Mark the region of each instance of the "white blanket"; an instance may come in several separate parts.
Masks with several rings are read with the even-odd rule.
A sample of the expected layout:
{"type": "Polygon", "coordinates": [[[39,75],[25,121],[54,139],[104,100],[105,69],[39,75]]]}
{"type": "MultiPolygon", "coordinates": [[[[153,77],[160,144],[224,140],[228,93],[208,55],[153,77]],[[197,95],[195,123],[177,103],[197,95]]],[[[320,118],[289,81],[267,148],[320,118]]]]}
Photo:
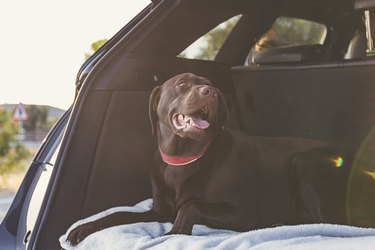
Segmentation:
{"type": "Polygon", "coordinates": [[[132,207],[119,207],[110,209],[74,223],[65,234],[59,238],[61,246],[65,249],[105,249],[111,250],[122,249],[158,249],[162,250],[171,249],[238,249],[264,250],[265,249],[279,249],[292,250],[296,249],[337,250],[351,250],[355,249],[364,250],[375,250],[375,229],[370,229],[348,226],[328,224],[317,224],[290,226],[282,226],[251,231],[242,233],[225,230],[212,229],[202,225],[195,225],[193,228],[193,236],[179,235],[172,235],[164,236],[172,227],[172,223],[160,223],[156,222],[148,223],[138,223],[113,227],[97,232],[89,236],[75,247],[70,246],[66,239],[70,231],[78,225],[106,216],[117,211],[143,212],[151,209],[152,203],[152,199],[148,199],[132,207]]]}

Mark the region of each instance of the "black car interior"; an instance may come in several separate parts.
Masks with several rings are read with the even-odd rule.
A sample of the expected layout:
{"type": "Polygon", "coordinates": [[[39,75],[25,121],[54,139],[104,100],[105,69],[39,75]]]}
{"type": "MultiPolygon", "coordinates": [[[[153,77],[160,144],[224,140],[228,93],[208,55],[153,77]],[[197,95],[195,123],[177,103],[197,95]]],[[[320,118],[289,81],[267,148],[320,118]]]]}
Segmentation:
{"type": "Polygon", "coordinates": [[[85,94],[80,100],[81,105],[70,143],[61,163],[64,170],[59,173],[39,235],[41,240],[37,242],[37,249],[54,249],[58,247],[58,239],[72,223],[82,218],[112,207],[130,205],[151,197],[151,191],[148,172],[157,143],[151,133],[148,114],[148,99],[152,89],[173,75],[184,72],[191,72],[209,78],[227,97],[231,115],[227,126],[243,130],[250,135],[300,137],[319,139],[336,143],[354,152],[358,151],[366,137],[373,129],[375,122],[375,86],[373,79],[375,68],[375,62],[366,56],[366,43],[363,10],[354,8],[355,0],[313,0],[203,1],[176,1],[174,9],[142,32],[141,42],[119,46],[118,52],[112,54],[110,62],[105,65],[88,80],[85,94]],[[324,44],[269,49],[257,55],[252,64],[244,64],[253,44],[272,24],[277,17],[286,15],[312,20],[326,24],[331,33],[324,44]],[[242,14],[242,18],[228,38],[214,61],[195,60],[176,57],[183,49],[218,24],[237,14],[242,14]]]}

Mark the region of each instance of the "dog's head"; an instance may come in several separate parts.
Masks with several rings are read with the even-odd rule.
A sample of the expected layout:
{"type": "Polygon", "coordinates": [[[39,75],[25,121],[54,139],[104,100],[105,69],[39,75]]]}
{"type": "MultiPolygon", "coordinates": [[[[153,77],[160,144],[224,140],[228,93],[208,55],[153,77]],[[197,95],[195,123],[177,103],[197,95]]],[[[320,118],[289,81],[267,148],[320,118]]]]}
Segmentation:
{"type": "Polygon", "coordinates": [[[227,105],[222,94],[208,79],[189,73],[185,73],[175,76],[168,80],[162,85],[155,88],[150,96],[149,113],[154,134],[157,128],[156,123],[159,122],[159,126],[166,126],[176,134],[183,138],[189,138],[195,140],[200,140],[209,136],[219,129],[222,128],[226,120],[228,112],[227,105]]]}

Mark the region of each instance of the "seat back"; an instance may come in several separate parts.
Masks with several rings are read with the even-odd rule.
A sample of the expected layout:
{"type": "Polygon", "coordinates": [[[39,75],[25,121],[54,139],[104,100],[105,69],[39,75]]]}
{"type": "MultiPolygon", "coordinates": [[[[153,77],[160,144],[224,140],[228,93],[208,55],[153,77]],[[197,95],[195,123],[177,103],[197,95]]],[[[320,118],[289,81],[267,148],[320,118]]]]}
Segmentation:
{"type": "Polygon", "coordinates": [[[375,65],[369,61],[357,62],[331,63],[315,65],[295,66],[287,65],[255,67],[237,67],[233,68],[234,85],[239,103],[240,116],[243,122],[243,127],[248,134],[262,136],[290,136],[305,137],[326,140],[339,144],[349,149],[357,150],[367,135],[375,125],[375,87],[374,80],[375,65]]]}

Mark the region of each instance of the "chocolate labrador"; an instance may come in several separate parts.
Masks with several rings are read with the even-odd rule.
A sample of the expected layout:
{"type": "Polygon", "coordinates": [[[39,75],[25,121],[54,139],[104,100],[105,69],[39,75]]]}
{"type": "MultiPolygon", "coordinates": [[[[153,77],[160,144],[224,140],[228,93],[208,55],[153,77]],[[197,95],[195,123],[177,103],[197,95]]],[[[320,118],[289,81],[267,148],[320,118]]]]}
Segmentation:
{"type": "Polygon", "coordinates": [[[155,88],[150,96],[149,112],[153,133],[157,135],[158,147],[151,172],[153,207],[151,211],[143,213],[118,212],[104,218],[80,226],[70,233],[68,240],[75,245],[93,232],[116,225],[150,221],[173,222],[173,226],[169,234],[191,234],[194,224],[203,224],[213,228],[220,228],[241,231],[281,224],[292,224],[314,222],[343,222],[345,215],[343,210],[345,198],[334,192],[324,189],[334,180],[336,188],[345,188],[349,165],[351,160],[346,152],[339,150],[324,142],[306,139],[250,137],[241,132],[228,129],[224,127],[228,114],[228,108],[222,93],[207,79],[190,73],[184,73],[167,80],[163,85],[155,88]]]}

